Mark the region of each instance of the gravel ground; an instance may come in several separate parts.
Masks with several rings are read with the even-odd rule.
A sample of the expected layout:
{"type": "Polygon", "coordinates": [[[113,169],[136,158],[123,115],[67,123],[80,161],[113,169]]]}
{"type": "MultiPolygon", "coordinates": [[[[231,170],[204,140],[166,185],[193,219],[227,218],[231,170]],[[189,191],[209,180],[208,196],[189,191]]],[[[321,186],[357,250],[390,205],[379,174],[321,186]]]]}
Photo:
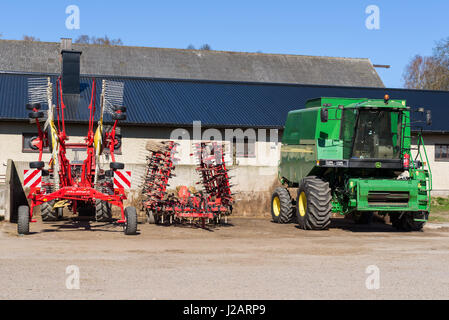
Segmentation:
{"type": "Polygon", "coordinates": [[[408,233],[397,232],[389,225],[358,226],[344,219],[334,219],[330,231],[302,231],[294,225],[279,225],[260,219],[231,218],[229,225],[206,229],[184,226],[160,226],[139,224],[139,236],[125,236],[120,227],[109,224],[65,221],[44,224],[40,222],[31,225],[32,235],[16,236],[16,225],[4,222],[0,223],[0,299],[388,299],[449,299],[449,227],[426,228],[424,232],[408,233]],[[80,274],[80,289],[66,289],[66,268],[70,265],[78,266],[80,274]],[[365,272],[370,264],[379,268],[379,289],[366,289],[366,279],[371,275],[365,272]]]}

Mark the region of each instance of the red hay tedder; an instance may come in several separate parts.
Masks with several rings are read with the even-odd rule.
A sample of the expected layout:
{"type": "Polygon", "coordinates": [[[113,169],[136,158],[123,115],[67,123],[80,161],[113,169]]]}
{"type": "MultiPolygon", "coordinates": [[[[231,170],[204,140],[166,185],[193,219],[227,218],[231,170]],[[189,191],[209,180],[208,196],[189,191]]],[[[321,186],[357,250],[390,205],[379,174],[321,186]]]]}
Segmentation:
{"type": "Polygon", "coordinates": [[[114,122],[110,130],[105,130],[103,126],[103,113],[105,109],[105,98],[103,92],[102,96],[100,117],[97,127],[94,133],[94,117],[96,109],[96,83],[93,79],[91,97],[89,107],[89,123],[87,135],[82,143],[70,143],[66,132],[64,114],[66,107],[63,100],[62,87],[62,81],[59,77],[56,83],[56,107],[51,102],[51,84],[48,80],[47,94],[48,102],[47,121],[39,120],[45,117],[40,103],[29,103],[26,107],[29,111],[29,116],[36,124],[38,133],[31,143],[32,148],[39,151],[38,161],[30,162],[30,170],[25,170],[24,177],[24,186],[30,188],[28,198],[31,202],[30,206],[20,206],[18,210],[18,234],[29,234],[29,222],[37,222],[33,218],[33,208],[40,205],[42,221],[59,220],[62,216],[62,209],[66,207],[79,216],[95,216],[96,221],[112,221],[112,206],[118,206],[121,210],[121,218],[115,222],[123,225],[125,235],[137,234],[137,213],[135,207],[128,207],[124,208],[123,201],[127,199],[125,194],[124,177],[129,176],[130,172],[122,171],[124,164],[115,161],[114,151],[121,142],[117,135],[117,122],[126,119],[126,107],[119,105],[111,106],[111,115],[114,122]],[[105,149],[109,150],[110,160],[110,170],[100,169],[99,158],[105,149]],[[67,154],[68,150],[88,153],[84,161],[69,161],[67,154]],[[52,156],[46,171],[45,165],[42,159],[44,148],[51,148],[52,156]],[[121,183],[115,183],[116,177],[121,183]],[[53,120],[56,113],[57,121],[53,120]]]}

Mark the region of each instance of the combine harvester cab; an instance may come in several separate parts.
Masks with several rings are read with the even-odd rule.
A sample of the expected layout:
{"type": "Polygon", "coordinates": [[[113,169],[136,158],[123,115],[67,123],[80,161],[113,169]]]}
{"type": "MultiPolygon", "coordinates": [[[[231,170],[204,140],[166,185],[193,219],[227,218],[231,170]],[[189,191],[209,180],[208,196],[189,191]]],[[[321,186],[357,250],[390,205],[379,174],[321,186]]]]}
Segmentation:
{"type": "MultiPolygon", "coordinates": [[[[285,186],[276,189],[272,196],[271,212],[274,222],[287,223],[296,219],[302,229],[317,230],[329,228],[332,213],[352,216],[359,223],[369,223],[374,213],[384,216],[388,214],[394,227],[400,230],[409,231],[420,231],[428,218],[430,208],[431,174],[421,132],[417,135],[416,140],[418,147],[412,155],[412,144],[410,113],[415,111],[406,106],[406,100],[391,100],[387,94],[383,99],[320,98],[307,101],[305,109],[289,112],[283,136],[279,169],[279,180],[285,186]],[[292,197],[288,188],[297,188],[297,194],[292,197]]],[[[431,124],[431,116],[428,110],[426,114],[426,123],[431,124]]],[[[424,113],[424,109],[420,108],[415,112],[424,113]]]]}
{"type": "Polygon", "coordinates": [[[51,221],[61,219],[64,206],[75,214],[95,217],[95,221],[112,221],[112,206],[118,206],[121,211],[121,218],[115,222],[123,225],[125,234],[129,235],[137,233],[137,213],[134,207],[124,208],[123,203],[126,199],[125,190],[130,187],[130,171],[124,171],[124,164],[115,161],[114,151],[120,143],[117,124],[119,120],[126,120],[126,108],[121,105],[108,105],[117,97],[117,92],[113,92],[114,83],[104,80],[103,85],[100,117],[97,127],[94,133],[94,117],[96,109],[96,82],[93,78],[91,97],[89,108],[89,123],[87,135],[82,143],[70,143],[66,131],[64,113],[66,107],[63,100],[61,77],[56,81],[56,107],[52,103],[52,83],[48,77],[47,83],[29,83],[29,98],[30,102],[26,107],[30,111],[29,116],[32,121],[36,123],[38,133],[35,139],[31,142],[39,153],[38,161],[30,162],[30,170],[25,170],[24,177],[24,186],[30,188],[29,195],[31,206],[20,206],[18,210],[18,234],[29,234],[29,222],[37,222],[33,218],[33,209],[40,205],[42,221],[51,221]],[[100,156],[105,149],[109,149],[110,169],[106,170],[100,168],[100,156]],[[70,161],[66,153],[71,150],[81,151],[86,153],[85,159],[81,161],[70,161]],[[105,130],[103,124],[103,111],[109,112],[114,122],[109,130],[105,130]],[[51,146],[52,154],[47,170],[42,159],[43,149],[51,146]],[[41,104],[35,101],[40,100],[49,106],[45,113],[41,110],[41,104]],[[43,122],[46,113],[47,120],[43,122]],[[111,95],[114,99],[108,99],[111,95]]]}

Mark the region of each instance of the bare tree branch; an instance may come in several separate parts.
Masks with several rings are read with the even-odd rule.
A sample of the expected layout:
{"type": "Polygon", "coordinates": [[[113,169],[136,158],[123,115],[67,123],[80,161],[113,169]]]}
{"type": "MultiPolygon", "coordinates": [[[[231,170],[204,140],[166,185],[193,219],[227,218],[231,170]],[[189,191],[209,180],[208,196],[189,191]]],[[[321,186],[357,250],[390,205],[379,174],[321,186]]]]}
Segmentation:
{"type": "Polygon", "coordinates": [[[200,48],[200,50],[212,50],[211,46],[208,44],[203,44],[200,48]]]}
{"type": "Polygon", "coordinates": [[[40,39],[36,37],[27,35],[23,35],[23,36],[22,40],[27,41],[36,41],[36,42],[40,41],[40,39]]]}
{"type": "Polygon", "coordinates": [[[405,88],[419,89],[440,90],[449,90],[449,38],[439,41],[433,51],[433,55],[429,57],[425,57],[417,55],[413,58],[406,67],[403,76],[405,88]]]}
{"type": "Polygon", "coordinates": [[[111,39],[106,35],[103,37],[97,37],[85,35],[81,35],[73,42],[80,44],[88,44],[109,45],[123,45],[123,43],[121,39],[120,38],[116,39],[111,39]]]}

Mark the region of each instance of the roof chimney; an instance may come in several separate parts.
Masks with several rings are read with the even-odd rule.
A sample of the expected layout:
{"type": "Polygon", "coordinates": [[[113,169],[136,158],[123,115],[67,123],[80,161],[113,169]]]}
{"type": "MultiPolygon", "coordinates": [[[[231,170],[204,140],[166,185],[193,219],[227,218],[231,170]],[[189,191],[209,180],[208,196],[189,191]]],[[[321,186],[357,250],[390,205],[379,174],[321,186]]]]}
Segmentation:
{"type": "Polygon", "coordinates": [[[81,51],[73,51],[61,50],[62,60],[62,66],[61,73],[63,88],[63,93],[74,94],[80,94],[80,61],[81,51]]]}
{"type": "Polygon", "coordinates": [[[60,47],[61,45],[61,51],[65,50],[69,51],[72,50],[72,39],[70,38],[61,38],[61,42],[60,47]]]}
{"type": "Polygon", "coordinates": [[[61,39],[61,57],[62,61],[61,66],[62,92],[65,105],[67,106],[69,110],[77,110],[79,105],[80,97],[80,57],[82,52],[73,50],[72,45],[72,39],[61,39]]]}

